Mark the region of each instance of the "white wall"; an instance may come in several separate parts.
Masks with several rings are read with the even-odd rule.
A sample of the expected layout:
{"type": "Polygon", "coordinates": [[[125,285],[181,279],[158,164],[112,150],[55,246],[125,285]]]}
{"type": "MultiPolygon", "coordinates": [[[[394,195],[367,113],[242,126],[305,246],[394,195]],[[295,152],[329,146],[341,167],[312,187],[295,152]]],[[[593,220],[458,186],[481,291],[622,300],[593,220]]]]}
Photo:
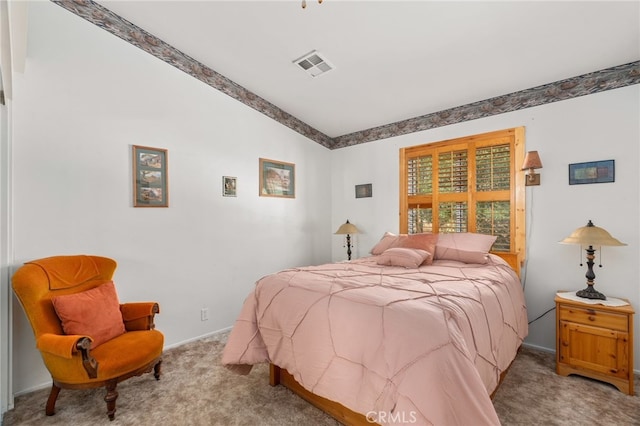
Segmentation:
{"type": "MultiPolygon", "coordinates": [[[[333,181],[332,198],[333,202],[332,223],[335,230],[347,217],[363,232],[356,237],[355,257],[365,256],[386,230],[396,232],[399,228],[399,148],[519,126],[526,126],[526,149],[539,151],[544,168],[540,170],[542,182],[540,186],[527,188],[528,261],[526,271],[525,292],[530,321],[554,306],[554,296],[557,289],[575,290],[585,287],[586,266],[580,267],[579,262],[585,255],[578,246],[562,245],[557,243],[590,219],[629,246],[623,247],[605,247],[602,251],[603,268],[596,267],[596,288],[610,296],[628,298],[636,310],[640,310],[640,219],[640,147],[640,85],[628,87],[459,124],[332,151],[333,181]],[[568,185],[568,164],[580,162],[615,159],[615,183],[582,185],[568,185]],[[373,183],[373,198],[354,199],[354,184],[373,183]]],[[[555,350],[555,312],[531,324],[527,344],[555,350]]],[[[634,352],[640,355],[640,313],[635,318],[634,352]]],[[[337,261],[345,256],[341,241],[333,239],[332,258],[337,261]]],[[[635,356],[635,369],[640,371],[640,356],[635,356]]]]}
{"type": "MultiPolygon", "coordinates": [[[[14,268],[29,260],[53,255],[86,253],[113,257],[120,264],[114,277],[121,301],[155,300],[160,303],[161,313],[157,318],[157,328],[165,334],[167,347],[231,326],[255,281],[263,275],[287,267],[326,262],[330,258],[332,234],[329,185],[326,178],[330,165],[330,151],[48,1],[29,3],[29,41],[25,72],[14,76],[13,131],[13,176],[14,268]],[[134,144],[168,149],[170,208],[132,208],[131,148],[134,144]],[[258,197],[258,157],[296,163],[296,199],[258,197]],[[238,177],[238,197],[221,196],[223,174],[238,177]],[[200,321],[200,308],[209,307],[209,321],[200,321]]],[[[32,332],[18,303],[14,299],[14,392],[20,393],[47,384],[50,379],[35,348],[32,332]]]]}
{"type": "MultiPolygon", "coordinates": [[[[526,296],[531,319],[553,306],[555,289],[583,287],[585,268],[578,267],[579,248],[556,243],[590,218],[629,246],[604,249],[604,268],[596,270],[597,288],[610,295],[627,297],[640,310],[639,249],[639,87],[635,86],[400,137],[332,151],[326,149],[49,2],[29,2],[29,42],[24,74],[15,74],[12,122],[13,268],[31,259],[58,254],[93,253],[113,257],[120,263],[115,279],[122,300],[157,300],[162,306],[156,321],[169,346],[231,326],[243,300],[258,277],[285,267],[345,259],[346,251],[339,236],[331,235],[347,218],[364,232],[354,237],[354,257],[364,256],[386,230],[398,231],[398,148],[522,125],[527,132],[527,149],[540,151],[543,163],[541,186],[528,189],[529,260],[526,277],[526,296]],[[138,209],[132,207],[131,148],[135,144],[169,149],[170,208],[138,209]],[[297,193],[295,200],[257,197],[259,156],[296,163],[297,193]],[[600,159],[616,159],[616,183],[568,186],[567,164],[600,159]],[[221,197],[222,175],[238,176],[238,198],[221,197]],[[354,198],[354,184],[373,183],[373,198],[354,198]],[[210,321],[201,322],[199,310],[205,305],[210,309],[210,321]]],[[[33,335],[19,305],[14,301],[13,334],[14,392],[20,393],[48,384],[49,377],[34,346],[33,335]]],[[[553,350],[555,336],[553,313],[531,325],[528,343],[553,350]]],[[[636,315],[635,353],[640,353],[639,321],[636,315]]]]}

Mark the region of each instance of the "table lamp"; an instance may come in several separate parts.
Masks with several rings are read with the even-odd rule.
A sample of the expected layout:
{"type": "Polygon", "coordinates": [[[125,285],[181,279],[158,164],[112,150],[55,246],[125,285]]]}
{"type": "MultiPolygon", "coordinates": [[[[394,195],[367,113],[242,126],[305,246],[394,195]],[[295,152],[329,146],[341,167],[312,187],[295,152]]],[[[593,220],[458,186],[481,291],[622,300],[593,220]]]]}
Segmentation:
{"type": "MultiPolygon", "coordinates": [[[[627,244],[621,242],[613,237],[605,229],[595,226],[590,219],[587,225],[577,229],[570,235],[559,243],[572,244],[580,244],[580,246],[589,246],[586,248],[587,256],[587,271],[586,275],[587,281],[587,287],[577,292],[576,295],[584,298],[606,300],[606,296],[594,289],[594,283],[595,275],[593,271],[595,252],[594,246],[626,246],[627,244]]],[[[599,266],[602,267],[601,263],[599,266]]]]}
{"type": "Polygon", "coordinates": [[[346,235],[346,244],[347,248],[348,260],[351,260],[351,253],[352,255],[351,246],[351,234],[356,234],[359,232],[356,226],[352,224],[347,219],[346,223],[342,224],[339,228],[335,233],[337,235],[346,235]]]}

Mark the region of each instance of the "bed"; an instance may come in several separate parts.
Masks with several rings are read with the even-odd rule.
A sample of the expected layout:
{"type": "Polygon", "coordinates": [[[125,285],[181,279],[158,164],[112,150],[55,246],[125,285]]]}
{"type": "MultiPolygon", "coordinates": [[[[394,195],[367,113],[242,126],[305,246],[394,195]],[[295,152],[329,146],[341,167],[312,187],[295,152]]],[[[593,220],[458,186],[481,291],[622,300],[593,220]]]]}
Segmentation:
{"type": "Polygon", "coordinates": [[[405,264],[406,259],[380,262],[391,249],[352,261],[288,269],[262,278],[245,301],[224,350],[222,363],[240,374],[247,374],[255,363],[271,362],[271,384],[283,384],[346,424],[378,424],[491,425],[500,423],[490,398],[513,360],[528,331],[525,301],[518,275],[510,265],[510,257],[484,253],[480,264],[431,255],[429,261],[413,258],[414,264],[405,264]]]}

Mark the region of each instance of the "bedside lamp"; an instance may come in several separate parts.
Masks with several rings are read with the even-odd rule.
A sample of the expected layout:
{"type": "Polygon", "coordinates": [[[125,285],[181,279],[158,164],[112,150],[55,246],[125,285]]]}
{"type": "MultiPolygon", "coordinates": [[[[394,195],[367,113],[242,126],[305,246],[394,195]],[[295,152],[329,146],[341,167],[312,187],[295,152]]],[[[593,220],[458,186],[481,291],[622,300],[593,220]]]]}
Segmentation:
{"type": "Polygon", "coordinates": [[[540,185],[540,175],[537,173],[535,173],[535,169],[539,169],[542,168],[542,164],[539,155],[537,151],[529,151],[526,155],[523,163],[522,170],[528,170],[526,177],[525,186],[533,186],[540,185]]]}
{"type": "Polygon", "coordinates": [[[346,223],[342,224],[339,228],[335,233],[337,235],[346,235],[346,244],[347,248],[348,260],[351,260],[351,243],[350,238],[351,240],[350,234],[356,234],[359,232],[356,226],[352,224],[347,219],[346,223]]]}
{"type": "MultiPolygon", "coordinates": [[[[595,254],[594,246],[626,246],[627,244],[621,242],[613,237],[605,229],[595,226],[590,219],[586,226],[576,229],[571,235],[560,241],[560,243],[569,244],[579,244],[582,246],[589,246],[586,248],[587,256],[587,271],[586,275],[587,281],[587,288],[581,290],[576,293],[577,296],[590,299],[595,299],[606,300],[606,296],[593,288],[595,276],[593,269],[595,254]]],[[[599,266],[602,267],[601,263],[599,266]]]]}

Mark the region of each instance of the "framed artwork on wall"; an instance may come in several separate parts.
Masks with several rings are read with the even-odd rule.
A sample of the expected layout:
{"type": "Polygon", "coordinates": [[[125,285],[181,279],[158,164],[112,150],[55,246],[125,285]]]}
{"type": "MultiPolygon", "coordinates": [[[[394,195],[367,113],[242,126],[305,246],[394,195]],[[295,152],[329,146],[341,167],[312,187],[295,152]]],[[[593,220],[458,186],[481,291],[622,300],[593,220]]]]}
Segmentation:
{"type": "Polygon", "coordinates": [[[295,198],[295,164],[259,158],[259,196],[270,197],[295,198]]]}
{"type": "Polygon", "coordinates": [[[222,188],[223,192],[223,196],[228,197],[236,197],[237,183],[237,178],[235,177],[227,176],[223,176],[223,184],[222,188]]]}
{"type": "Polygon", "coordinates": [[[359,185],[355,185],[355,197],[358,198],[365,198],[372,197],[372,184],[361,184],[359,185]]]}
{"type": "Polygon", "coordinates": [[[615,182],[615,164],[614,160],[606,160],[602,161],[588,162],[569,164],[569,185],[583,184],[600,183],[615,182]]]}
{"type": "Polygon", "coordinates": [[[133,179],[134,207],[168,207],[168,182],[167,159],[167,150],[164,149],[133,145],[132,149],[133,153],[133,179]]]}

